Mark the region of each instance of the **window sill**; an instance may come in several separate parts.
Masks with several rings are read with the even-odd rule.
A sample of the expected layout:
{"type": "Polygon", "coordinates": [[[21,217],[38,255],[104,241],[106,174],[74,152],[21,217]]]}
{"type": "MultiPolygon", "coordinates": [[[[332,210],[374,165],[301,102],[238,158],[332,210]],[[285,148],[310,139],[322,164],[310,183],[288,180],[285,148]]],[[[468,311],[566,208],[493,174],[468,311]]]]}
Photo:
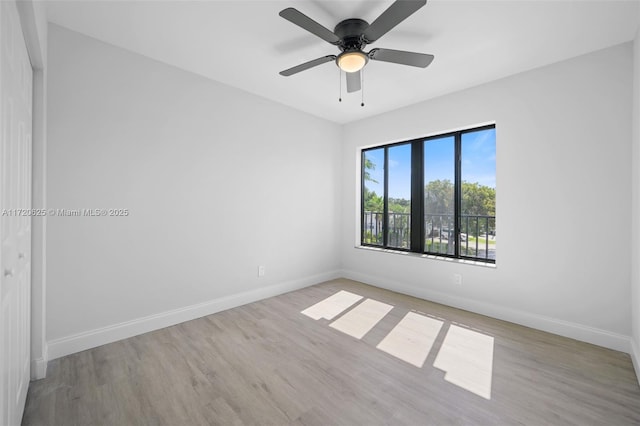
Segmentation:
{"type": "Polygon", "coordinates": [[[495,269],[497,267],[495,263],[491,263],[471,260],[469,259],[460,259],[447,257],[428,254],[423,254],[411,252],[398,251],[394,250],[368,246],[355,246],[354,248],[368,251],[393,254],[403,256],[449,262],[452,263],[471,265],[495,269]]]}

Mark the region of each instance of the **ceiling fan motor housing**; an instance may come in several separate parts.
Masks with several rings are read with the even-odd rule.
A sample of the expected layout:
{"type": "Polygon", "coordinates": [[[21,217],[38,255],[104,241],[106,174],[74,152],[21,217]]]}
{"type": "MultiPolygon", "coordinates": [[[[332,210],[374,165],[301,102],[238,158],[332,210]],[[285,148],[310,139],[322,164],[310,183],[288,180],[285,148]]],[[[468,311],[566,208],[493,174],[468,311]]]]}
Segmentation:
{"type": "Polygon", "coordinates": [[[365,20],[353,18],[355,19],[348,19],[341,22],[335,27],[334,32],[340,39],[338,46],[343,52],[362,50],[367,43],[363,36],[364,31],[370,26],[365,20]]]}

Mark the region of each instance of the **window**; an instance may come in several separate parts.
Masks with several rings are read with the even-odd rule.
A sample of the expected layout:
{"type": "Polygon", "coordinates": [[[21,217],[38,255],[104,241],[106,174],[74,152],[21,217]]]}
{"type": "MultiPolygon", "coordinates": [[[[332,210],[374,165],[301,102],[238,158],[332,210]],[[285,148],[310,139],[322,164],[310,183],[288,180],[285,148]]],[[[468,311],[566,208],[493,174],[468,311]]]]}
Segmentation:
{"type": "Polygon", "coordinates": [[[456,132],[362,150],[361,244],[395,250],[432,254],[449,257],[471,259],[494,263],[496,255],[495,199],[495,124],[456,132]]]}

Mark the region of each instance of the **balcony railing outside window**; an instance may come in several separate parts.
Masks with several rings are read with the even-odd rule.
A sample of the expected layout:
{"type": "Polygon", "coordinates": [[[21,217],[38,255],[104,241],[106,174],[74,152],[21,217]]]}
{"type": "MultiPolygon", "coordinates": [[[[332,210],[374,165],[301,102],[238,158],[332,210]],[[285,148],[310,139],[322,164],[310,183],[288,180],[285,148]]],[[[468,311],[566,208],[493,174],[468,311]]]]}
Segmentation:
{"type": "MultiPolygon", "coordinates": [[[[459,244],[460,256],[488,260],[496,260],[496,241],[495,216],[462,214],[460,218],[460,231],[459,244]]],[[[455,248],[454,216],[445,214],[426,214],[425,219],[425,237],[424,252],[432,254],[454,255],[455,248]]],[[[387,246],[409,249],[410,245],[410,230],[411,226],[409,213],[389,213],[389,232],[387,246]]],[[[363,221],[363,243],[371,245],[383,246],[383,212],[377,212],[365,211],[363,221]]]]}
{"type": "Polygon", "coordinates": [[[388,219],[389,226],[388,243],[389,246],[398,248],[409,249],[411,244],[410,235],[410,230],[411,226],[410,221],[410,213],[398,213],[390,212],[388,219]]]}
{"type": "Polygon", "coordinates": [[[383,212],[377,212],[365,211],[363,219],[363,241],[365,244],[378,245],[383,246],[383,212]]]}

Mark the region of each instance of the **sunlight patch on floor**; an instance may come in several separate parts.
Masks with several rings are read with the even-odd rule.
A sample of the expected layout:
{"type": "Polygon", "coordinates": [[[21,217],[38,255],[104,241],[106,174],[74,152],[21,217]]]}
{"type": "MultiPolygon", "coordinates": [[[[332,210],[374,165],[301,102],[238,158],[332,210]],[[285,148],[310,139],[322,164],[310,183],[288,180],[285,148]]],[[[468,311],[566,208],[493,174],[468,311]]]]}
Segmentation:
{"type": "Polygon", "coordinates": [[[413,312],[409,312],[377,346],[377,348],[421,369],[444,322],[413,312]]]}
{"type": "Polygon", "coordinates": [[[445,380],[487,399],[491,399],[491,390],[493,359],[494,341],[493,337],[462,327],[451,325],[433,365],[446,372],[445,380]]]}
{"type": "MultiPolygon", "coordinates": [[[[445,372],[444,380],[487,399],[491,399],[492,374],[493,364],[494,338],[481,332],[457,325],[451,323],[432,366],[445,372]]],[[[395,306],[371,299],[366,299],[358,304],[364,297],[359,295],[342,290],[300,312],[316,320],[322,318],[331,320],[345,311],[348,311],[328,325],[333,328],[358,339],[362,339],[372,329],[392,310],[395,306]]],[[[406,314],[376,347],[380,350],[418,368],[422,368],[444,324],[450,321],[413,311],[406,314]]]]}
{"type": "Polygon", "coordinates": [[[301,313],[316,320],[323,318],[328,320],[332,320],[336,316],[363,298],[364,297],[342,290],[302,311],[301,313]]]}
{"type": "Polygon", "coordinates": [[[376,325],[387,313],[393,309],[392,305],[387,304],[371,299],[366,300],[329,325],[331,327],[358,339],[360,339],[376,325]]]}

